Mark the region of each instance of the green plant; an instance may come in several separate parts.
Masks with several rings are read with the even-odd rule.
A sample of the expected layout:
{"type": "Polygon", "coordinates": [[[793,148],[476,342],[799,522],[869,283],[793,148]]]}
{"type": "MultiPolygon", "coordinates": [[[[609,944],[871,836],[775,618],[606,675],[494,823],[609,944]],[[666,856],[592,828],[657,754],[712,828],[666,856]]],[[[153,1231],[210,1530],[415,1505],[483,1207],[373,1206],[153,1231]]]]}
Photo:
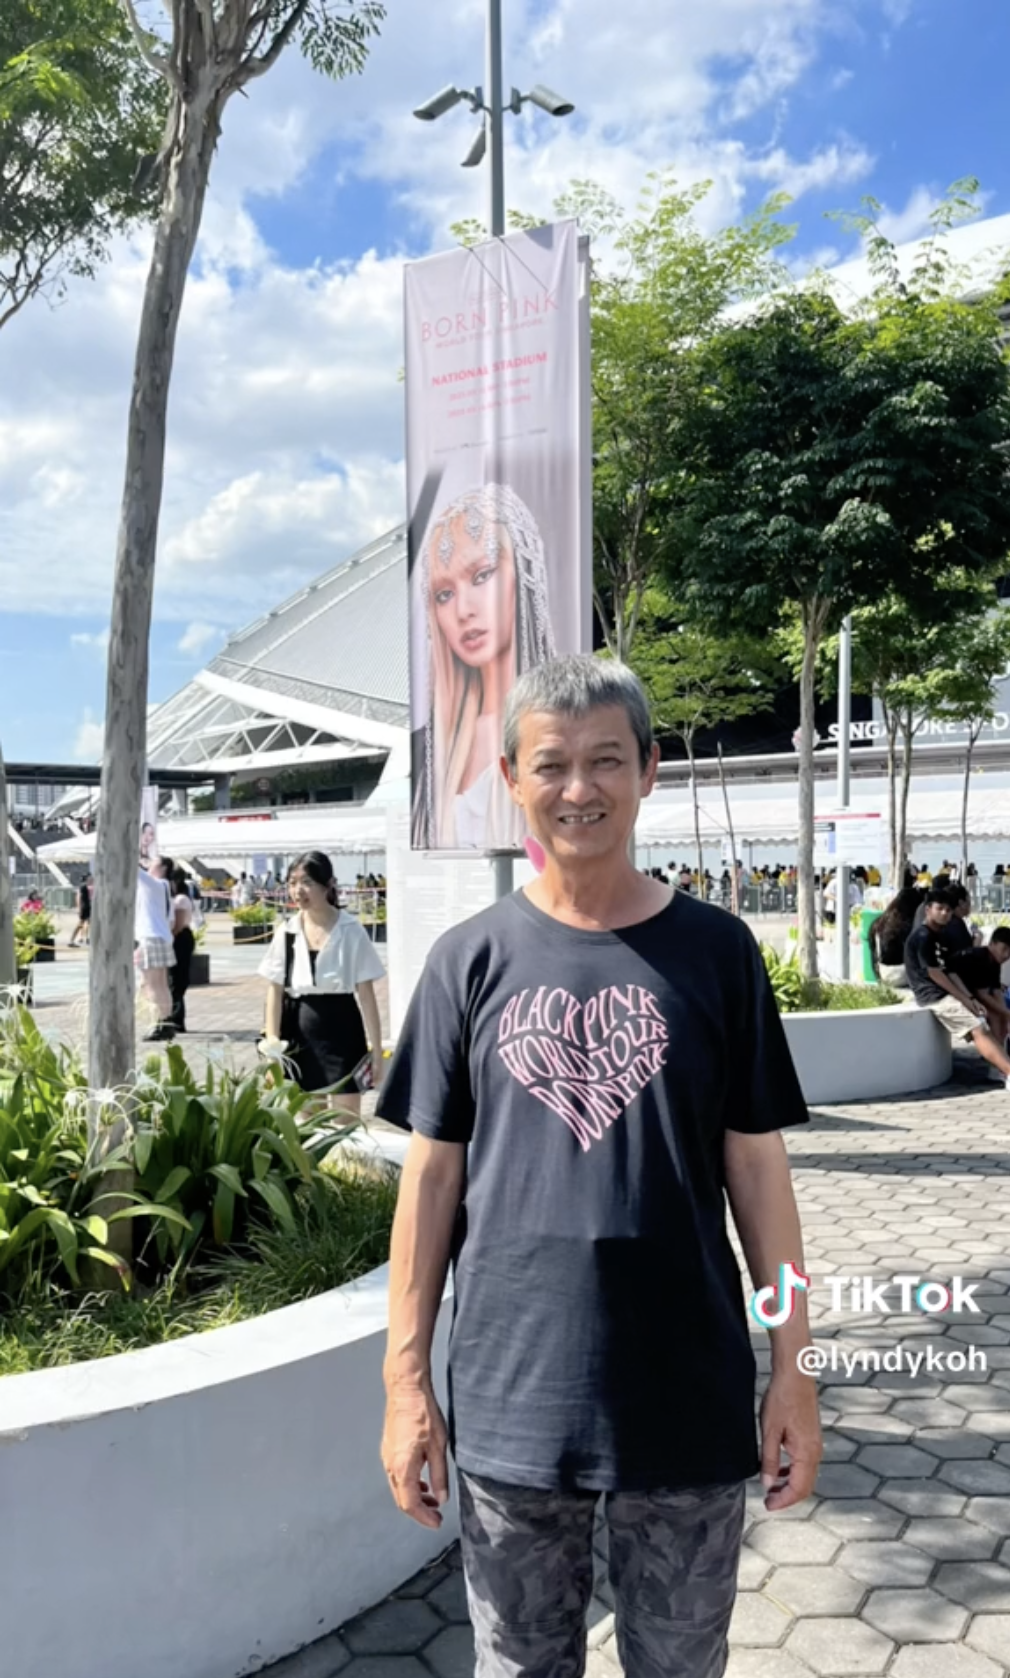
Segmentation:
{"type": "Polygon", "coordinates": [[[900,993],[885,985],[872,986],[846,982],[821,982],[821,1007],[829,1011],[858,1011],[899,1004],[903,1000],[900,993]]]}
{"type": "Polygon", "coordinates": [[[16,942],[32,943],[38,946],[54,942],[56,934],[56,924],[52,915],[44,909],[39,911],[23,910],[14,916],[14,934],[16,942]]]}
{"type": "Polygon", "coordinates": [[[172,1267],[155,1289],[106,1295],[74,1294],[51,1281],[25,1287],[6,1312],[0,1332],[0,1375],[66,1365],[176,1340],[236,1323],[350,1282],[386,1260],[396,1195],[396,1177],[389,1169],[362,1169],[342,1160],[325,1168],[333,1190],[315,1207],[298,1195],[293,1230],[253,1229],[245,1254],[226,1253],[204,1265],[172,1267]]]}
{"type": "Polygon", "coordinates": [[[789,955],[781,955],[770,945],[762,943],[761,952],[780,1014],[803,1011],[811,1005],[810,988],[801,971],[798,954],[795,947],[789,955]]]}
{"type": "Polygon", "coordinates": [[[255,1226],[273,1223],[289,1231],[294,1227],[296,1193],[317,1201],[331,1191],[321,1167],[327,1154],[357,1127],[329,1114],[326,1119],[303,1111],[311,1098],[290,1081],[276,1081],[266,1068],[244,1075],[211,1069],[198,1081],[177,1045],[167,1049],[164,1065],[158,1057],[149,1063],[134,1093],[137,1111],[121,1158],[133,1168],[141,1201],[175,1213],[171,1222],[155,1222],[139,1262],[158,1275],[171,1263],[191,1257],[200,1246],[224,1248],[244,1241],[255,1226]]]}
{"type": "Polygon", "coordinates": [[[272,924],[276,918],[276,909],[272,905],[265,903],[257,903],[243,907],[235,908],[230,911],[233,922],[238,925],[253,926],[264,926],[272,924]]]}
{"type": "Polygon", "coordinates": [[[202,923],[193,929],[194,949],[201,951],[205,950],[207,942],[207,930],[206,923],[202,923]]]}
{"type": "Polygon", "coordinates": [[[0,1294],[7,1295],[30,1277],[40,1280],[62,1269],[75,1284],[79,1279],[79,1261],[82,1255],[118,1268],[118,1262],[107,1250],[107,1221],[87,1212],[89,1197],[83,1078],[74,1056],[47,1043],[27,1009],[16,1004],[0,1013],[0,1294]]]}

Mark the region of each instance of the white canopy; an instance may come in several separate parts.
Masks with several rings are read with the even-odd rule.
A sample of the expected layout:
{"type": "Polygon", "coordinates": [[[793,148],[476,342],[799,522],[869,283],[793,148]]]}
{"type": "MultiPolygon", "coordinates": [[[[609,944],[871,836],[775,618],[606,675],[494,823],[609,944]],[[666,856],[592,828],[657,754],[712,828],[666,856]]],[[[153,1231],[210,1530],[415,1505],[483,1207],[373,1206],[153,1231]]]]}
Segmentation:
{"type": "MultiPolygon", "coordinates": [[[[736,841],[760,845],[795,845],[798,837],[798,792],[793,789],[768,798],[741,796],[739,787],[730,786],[730,804],[736,841]]],[[[694,842],[693,812],[687,789],[655,794],[643,804],[636,832],[638,846],[685,846],[694,842]]],[[[955,841],[960,835],[962,798],[960,792],[923,789],[910,793],[907,830],[911,841],[955,841]]],[[[978,790],[971,788],[968,811],[968,834],[975,842],[1010,839],[1010,790],[978,790]]],[[[702,841],[709,846],[720,845],[728,833],[722,796],[707,789],[700,799],[702,841]]],[[[834,784],[829,782],[816,788],[817,815],[827,815],[837,808],[834,784]]],[[[886,792],[873,796],[860,795],[853,799],[854,806],[865,811],[873,810],[886,815],[886,792]]]]}
{"type": "MultiPolygon", "coordinates": [[[[244,817],[239,813],[209,812],[191,817],[160,820],[158,830],[159,846],[165,854],[183,859],[225,857],[293,855],[313,848],[332,854],[381,854],[386,849],[387,824],[385,810],[337,814],[332,806],[310,806],[268,817],[244,817]]],[[[95,855],[96,835],[92,833],[76,837],[72,835],[39,849],[41,859],[90,860],[95,855]]]]}

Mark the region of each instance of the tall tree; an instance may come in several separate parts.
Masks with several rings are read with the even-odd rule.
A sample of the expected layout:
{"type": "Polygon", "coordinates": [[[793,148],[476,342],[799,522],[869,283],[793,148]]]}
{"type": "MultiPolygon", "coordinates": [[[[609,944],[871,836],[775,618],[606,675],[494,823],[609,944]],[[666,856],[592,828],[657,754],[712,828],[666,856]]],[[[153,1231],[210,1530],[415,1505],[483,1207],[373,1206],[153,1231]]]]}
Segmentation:
{"type": "Polygon", "coordinates": [[[910,602],[926,598],[938,576],[956,567],[973,576],[1003,559],[1010,545],[1010,473],[1005,446],[1010,430],[1010,374],[999,342],[997,299],[964,302],[944,291],[943,259],[932,248],[909,281],[892,281],[882,248],[874,255],[882,278],[867,312],[848,319],[825,289],[807,289],[782,296],[696,349],[683,379],[671,442],[679,469],[676,553],[670,565],[670,588],[706,616],[759,633],[776,625],[786,602],[796,606],[802,627],[798,881],[799,953],[804,974],[816,977],[813,760],[815,674],[820,644],[848,610],[881,601],[890,590],[910,602]]]}
{"type": "Polygon", "coordinates": [[[969,857],[968,833],[971,774],[975,748],[986,724],[992,721],[996,710],[996,684],[1010,666],[1010,608],[997,604],[993,589],[987,589],[989,611],[972,610],[971,594],[964,602],[964,609],[952,615],[943,633],[937,637],[935,657],[904,678],[901,697],[918,730],[926,721],[939,720],[963,724],[966,733],[960,824],[962,879],[966,874],[969,857]]]}
{"type": "Polygon", "coordinates": [[[651,177],[636,214],[628,218],[613,199],[589,182],[576,183],[557,204],[558,213],[576,215],[604,253],[595,258],[591,298],[594,477],[594,603],[606,646],[613,656],[627,660],[634,644],[646,588],[657,578],[661,556],[669,546],[669,454],[665,444],[678,391],[680,364],[691,347],[715,332],[729,304],[767,291],[783,274],[776,254],[795,231],[777,219],[789,200],[773,197],[756,216],[711,236],[701,230],[695,216],[712,183],[681,190],[670,177],[651,177]]]}
{"type": "Polygon", "coordinates": [[[126,1080],[134,1061],[132,946],[141,798],[145,776],[149,635],[163,480],[167,409],[176,338],[188,271],[199,230],[212,162],[227,101],[269,71],[292,41],[297,41],[315,68],[336,79],[363,69],[370,41],[385,14],[380,0],[172,0],[164,37],[155,38],[140,25],[135,0],[122,0],[142,59],[168,85],[169,115],[155,169],[160,198],[153,253],[144,296],[132,386],[109,643],[104,750],[96,857],[96,896],[90,980],[90,1078],[93,1086],[108,1087],[126,1080]]]}
{"type": "Polygon", "coordinates": [[[723,635],[689,621],[683,609],[655,584],[644,592],[636,638],[629,660],[648,693],[656,732],[675,734],[683,743],[688,761],[700,896],[704,896],[705,873],[696,770],[696,742],[700,732],[717,728],[720,724],[758,713],[769,705],[781,678],[781,668],[767,644],[739,632],[723,635]]]}
{"type": "Polygon", "coordinates": [[[157,149],[167,106],[164,86],[140,60],[119,0],[4,0],[0,10],[0,327],[6,325],[33,296],[49,288],[58,291],[69,275],[92,275],[115,233],[156,208],[156,195],[141,183],[141,160],[157,149]]]}

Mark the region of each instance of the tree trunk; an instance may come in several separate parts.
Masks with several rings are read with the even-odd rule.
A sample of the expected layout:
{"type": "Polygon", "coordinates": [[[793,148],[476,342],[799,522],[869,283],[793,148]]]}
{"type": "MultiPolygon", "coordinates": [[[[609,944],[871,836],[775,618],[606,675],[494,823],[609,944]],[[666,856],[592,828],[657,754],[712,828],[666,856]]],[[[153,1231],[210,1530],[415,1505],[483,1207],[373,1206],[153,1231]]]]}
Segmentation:
{"type": "Polygon", "coordinates": [[[14,910],[11,891],[8,855],[8,812],[6,779],[2,752],[0,752],[0,986],[13,986],[17,980],[13,922],[14,910]]]}
{"type": "Polygon", "coordinates": [[[683,736],[689,763],[689,771],[693,818],[698,874],[698,898],[704,902],[706,895],[705,886],[703,848],[701,834],[696,768],[693,747],[693,730],[688,730],[683,736]]]}
{"type": "Polygon", "coordinates": [[[967,886],[969,858],[968,837],[968,819],[970,792],[970,778],[974,747],[979,737],[982,725],[971,723],[969,727],[968,743],[966,752],[961,817],[961,882],[967,886]]]}
{"type": "Polygon", "coordinates": [[[818,972],[816,934],[814,864],[814,815],[815,811],[814,766],[815,682],[818,649],[824,628],[826,612],[823,602],[815,599],[803,607],[804,648],[800,685],[799,817],[798,824],[798,956],[802,975],[809,980],[816,980],[818,972]]]}
{"type": "Polygon", "coordinates": [[[897,742],[898,717],[884,704],[883,709],[887,740],[888,813],[890,852],[890,882],[892,891],[897,892],[902,888],[904,876],[904,858],[898,851],[897,816],[897,742]]]}
{"type": "Polygon", "coordinates": [[[146,772],[146,717],[148,698],[149,635],[163,479],[167,410],[176,336],[189,266],[197,237],[219,122],[218,97],[190,89],[171,152],[142,311],[130,405],[125,476],[117,548],[108,658],[105,728],[95,867],[96,892],[91,936],[89,1081],[92,1089],[106,1089],[126,1083],[134,1066],[134,977],[132,961],[141,798],[146,772]]]}
{"type": "Polygon", "coordinates": [[[905,707],[900,714],[899,723],[902,739],[902,764],[896,828],[896,853],[903,871],[908,848],[907,817],[911,778],[914,741],[917,730],[914,715],[910,707],[905,707]]]}
{"type": "Polygon", "coordinates": [[[727,783],[725,773],[723,751],[720,743],[717,747],[720,781],[722,790],[731,855],[730,863],[731,883],[731,908],[734,915],[738,916],[740,912],[738,873],[736,863],[736,845],[727,783]]]}

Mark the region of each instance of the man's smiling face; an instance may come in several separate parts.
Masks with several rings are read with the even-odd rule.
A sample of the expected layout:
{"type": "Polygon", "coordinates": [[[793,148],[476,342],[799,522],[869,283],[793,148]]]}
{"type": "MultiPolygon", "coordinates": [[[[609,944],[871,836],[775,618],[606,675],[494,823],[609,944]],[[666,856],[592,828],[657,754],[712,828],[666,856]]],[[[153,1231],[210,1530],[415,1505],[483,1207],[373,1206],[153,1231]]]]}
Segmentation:
{"type": "Polygon", "coordinates": [[[516,774],[508,777],[513,797],[524,811],[532,833],[559,867],[625,853],[642,798],[652,791],[660,751],[655,745],[643,771],[638,743],[623,705],[596,707],[581,717],[552,712],[527,712],[519,722],[516,774]]]}

